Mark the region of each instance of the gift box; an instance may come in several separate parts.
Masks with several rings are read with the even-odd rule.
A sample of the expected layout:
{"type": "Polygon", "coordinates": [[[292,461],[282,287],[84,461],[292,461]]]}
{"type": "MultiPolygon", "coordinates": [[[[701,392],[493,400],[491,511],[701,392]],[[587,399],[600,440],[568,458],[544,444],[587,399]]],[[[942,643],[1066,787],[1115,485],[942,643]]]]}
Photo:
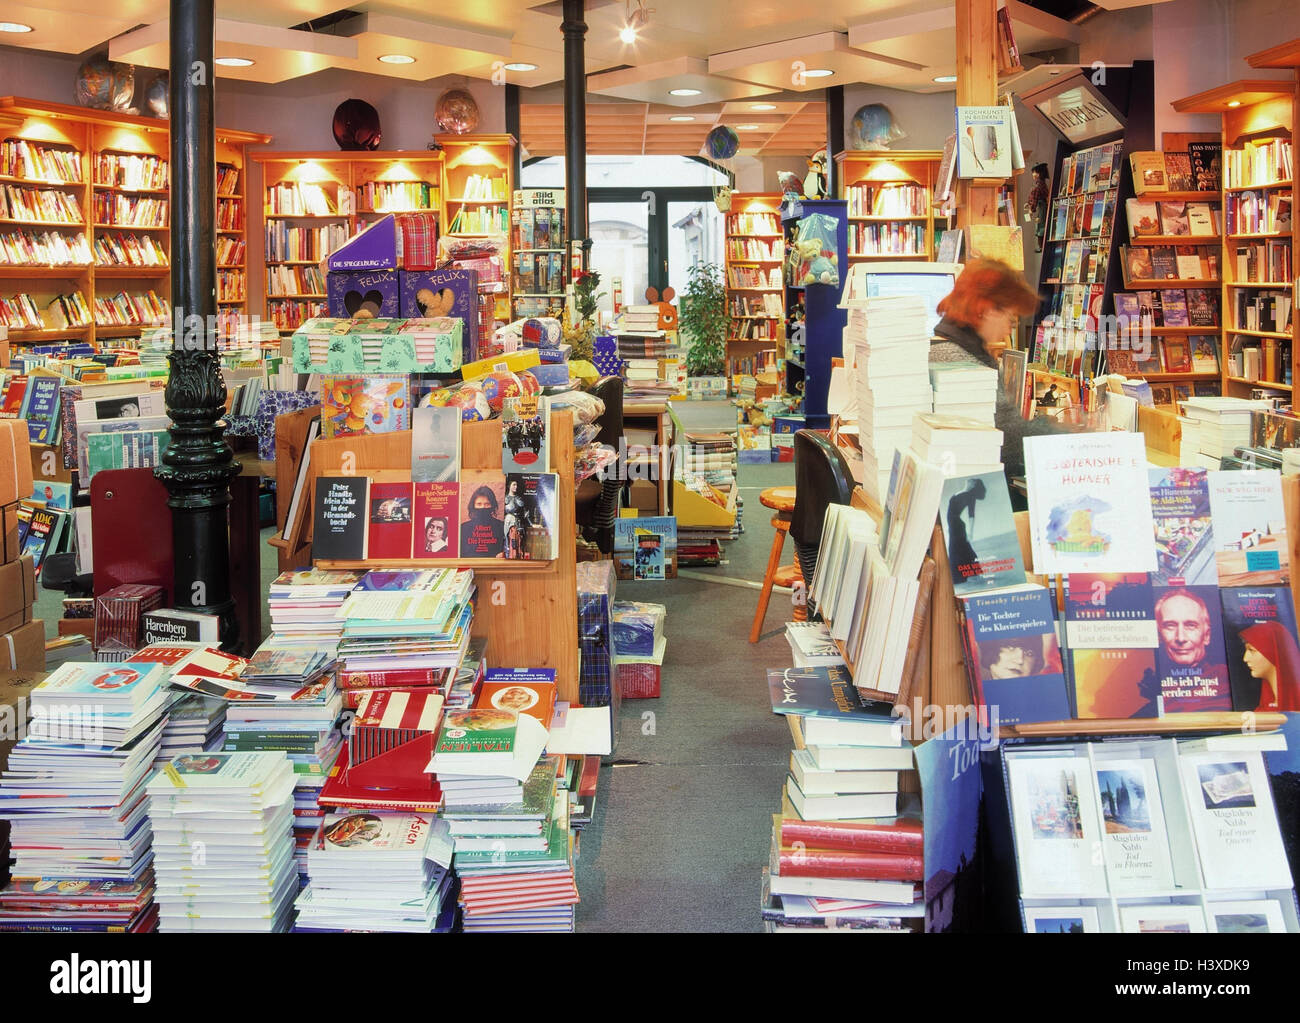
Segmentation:
{"type": "Polygon", "coordinates": [[[542,363],[527,370],[538,382],[542,387],[559,386],[566,386],[570,379],[570,370],[567,362],[562,363],[542,363]]]}
{"type": "Polygon", "coordinates": [[[327,306],[331,317],[394,318],[400,316],[400,286],[398,270],[330,270],[326,276],[327,306]]]}
{"type": "Polygon", "coordinates": [[[409,271],[432,270],[437,264],[438,236],[438,215],[431,211],[396,214],[397,227],[400,234],[399,266],[409,271]]]}
{"type": "Polygon", "coordinates": [[[300,373],[320,372],[333,374],[376,373],[451,373],[462,366],[462,321],[451,317],[426,319],[398,319],[348,320],[332,318],[315,318],[304,323],[292,336],[292,358],[294,371],[300,373]]]}
{"type": "Polygon", "coordinates": [[[142,647],[143,615],[164,605],[164,592],[161,586],[151,584],[136,583],[119,585],[96,598],[94,645],[97,655],[128,655],[142,647]]]}
{"type": "Polygon", "coordinates": [[[613,605],[613,630],[615,654],[619,657],[652,657],[662,637],[667,608],[659,604],[620,601],[613,605]]]}
{"type": "Polygon", "coordinates": [[[395,271],[399,265],[399,234],[395,215],[390,214],[381,218],[341,246],[327,257],[327,281],[333,279],[336,272],[367,272],[381,270],[395,271]]]}
{"type": "Polygon", "coordinates": [[[661,695],[662,663],[666,648],[666,639],[661,637],[652,655],[648,657],[643,655],[634,657],[615,656],[615,664],[618,688],[623,699],[642,699],[657,698],[661,695]]]}

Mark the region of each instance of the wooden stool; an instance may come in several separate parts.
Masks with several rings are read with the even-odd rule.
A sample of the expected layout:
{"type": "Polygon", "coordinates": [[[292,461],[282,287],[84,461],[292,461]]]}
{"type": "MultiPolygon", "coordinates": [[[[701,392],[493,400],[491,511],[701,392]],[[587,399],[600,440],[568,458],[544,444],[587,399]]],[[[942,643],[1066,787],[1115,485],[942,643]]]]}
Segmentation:
{"type": "Polygon", "coordinates": [[[781,566],[781,559],[785,538],[790,526],[790,520],[795,501],[795,486],[779,486],[766,489],[760,494],[760,504],[777,511],[770,521],[775,533],[749,638],[751,644],[758,641],[770,601],[771,592],[781,566]]]}

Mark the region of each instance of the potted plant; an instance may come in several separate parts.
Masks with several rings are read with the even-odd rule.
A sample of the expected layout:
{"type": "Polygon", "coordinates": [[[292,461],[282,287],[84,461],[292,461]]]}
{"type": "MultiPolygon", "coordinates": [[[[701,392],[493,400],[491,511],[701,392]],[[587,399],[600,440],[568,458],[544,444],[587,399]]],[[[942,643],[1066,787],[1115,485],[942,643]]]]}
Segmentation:
{"type": "Polygon", "coordinates": [[[570,322],[565,325],[564,341],[572,346],[572,359],[591,361],[593,354],[596,326],[594,321],[598,308],[598,301],[605,293],[598,291],[601,279],[600,274],[593,270],[578,274],[572,286],[574,300],[570,322]]]}
{"type": "Polygon", "coordinates": [[[723,268],[713,263],[698,263],[690,267],[687,286],[681,302],[679,329],[687,348],[687,371],[692,376],[717,376],[724,374],[726,362],[726,341],[729,322],[726,307],[725,278],[723,268]]]}

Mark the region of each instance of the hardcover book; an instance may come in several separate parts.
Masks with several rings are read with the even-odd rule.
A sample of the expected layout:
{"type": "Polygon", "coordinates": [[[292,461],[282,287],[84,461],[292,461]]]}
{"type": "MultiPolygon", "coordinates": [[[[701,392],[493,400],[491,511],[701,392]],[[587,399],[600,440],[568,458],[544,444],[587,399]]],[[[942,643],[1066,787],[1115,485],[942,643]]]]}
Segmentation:
{"type": "Polygon", "coordinates": [[[370,483],[369,477],[322,477],[317,477],[313,518],[313,558],[317,560],[363,560],[366,556],[366,535],[368,523],[368,499],[370,483]]]}
{"type": "Polygon", "coordinates": [[[1192,350],[1192,373],[1218,373],[1219,367],[1217,352],[1217,339],[1210,335],[1194,335],[1187,338],[1192,350]]]}
{"type": "Polygon", "coordinates": [[[1232,708],[1239,711],[1300,711],[1300,648],[1297,644],[1297,624],[1291,590],[1287,587],[1226,587],[1220,591],[1228,668],[1232,693],[1232,708]]]}
{"type": "Polygon", "coordinates": [[[362,375],[326,375],[321,378],[321,414],[322,436],[327,439],[340,436],[397,432],[410,429],[410,393],[409,378],[404,376],[362,375]]]}
{"type": "Polygon", "coordinates": [[[1180,201],[1162,201],[1157,204],[1161,235],[1174,236],[1185,235],[1190,233],[1187,203],[1180,201]]]}
{"type": "Polygon", "coordinates": [[[457,481],[459,472],[462,418],[460,409],[453,407],[428,406],[415,409],[412,415],[412,480],[416,483],[447,483],[457,481]]]}
{"type": "Polygon", "coordinates": [[[368,495],[369,510],[367,558],[400,560],[412,558],[413,518],[412,484],[404,482],[372,482],[368,495]]]}
{"type": "Polygon", "coordinates": [[[1213,518],[1219,586],[1256,586],[1283,585],[1289,581],[1289,551],[1280,474],[1275,470],[1211,470],[1208,474],[1210,505],[1213,518]]]}
{"type": "Polygon", "coordinates": [[[1165,167],[1162,153],[1158,152],[1143,151],[1130,154],[1130,163],[1132,167],[1135,193],[1141,195],[1147,192],[1161,192],[1166,191],[1165,167]]]}
{"type": "Polygon", "coordinates": [[[1014,117],[1013,111],[1007,106],[958,107],[956,111],[957,152],[957,174],[958,178],[1009,177],[1012,171],[1010,118],[1014,117]]]}
{"type": "Polygon", "coordinates": [[[958,609],[962,617],[967,669],[972,688],[990,721],[1011,724],[1068,719],[1070,712],[1051,597],[1045,587],[1028,585],[1014,590],[973,594],[961,598],[958,609]]]}
{"type": "Polygon", "coordinates": [[[1157,202],[1131,198],[1126,201],[1126,211],[1128,222],[1130,238],[1149,236],[1158,236],[1160,232],[1160,223],[1157,202]]]}
{"type": "MultiPolygon", "coordinates": [[[[1163,320],[1163,327],[1178,327],[1189,326],[1188,312],[1185,293],[1179,289],[1170,289],[1164,291],[1161,297],[1163,320]]],[[[1162,339],[1165,349],[1165,361],[1169,372],[1185,373],[1192,372],[1191,353],[1187,338],[1166,337],[1162,339]]]]}
{"type": "Polygon", "coordinates": [[[549,728],[555,709],[557,694],[555,669],[492,668],[487,671],[486,677],[475,703],[475,707],[493,707],[531,716],[544,726],[549,728]]]}
{"type": "Polygon", "coordinates": [[[1108,883],[1112,894],[1121,895],[1168,890],[1175,886],[1163,806],[1154,761],[1148,758],[1099,761],[1095,775],[1103,822],[1104,844],[1108,883]]]}
{"type": "Polygon", "coordinates": [[[1158,709],[1156,682],[1156,630],[1153,592],[1146,573],[1089,574],[1079,573],[1068,575],[1065,605],[1065,629],[1076,718],[1124,718],[1156,716],[1158,709]]]}
{"type": "Polygon", "coordinates": [[[32,376],[28,380],[19,417],[26,420],[31,443],[46,444],[55,442],[59,417],[60,390],[62,379],[56,376],[32,376]]]}
{"type": "Polygon", "coordinates": [[[458,556],[459,486],[456,482],[416,482],[414,486],[413,532],[414,536],[413,558],[454,558],[458,556]]]}
{"type": "Polygon", "coordinates": [[[1021,889],[1023,896],[1064,895],[1087,897],[1107,894],[1104,861],[1097,853],[1103,846],[1097,827],[1097,809],[1088,758],[1055,751],[1051,754],[1008,756],[1006,760],[1021,889]]]}
{"type": "Polygon", "coordinates": [[[1184,192],[1193,190],[1193,182],[1189,155],[1185,152],[1164,152],[1164,158],[1166,173],[1167,190],[1173,192],[1184,192]]]}
{"type": "Polygon", "coordinates": [[[1222,146],[1220,142],[1192,141],[1187,144],[1194,190],[1212,192],[1219,192],[1221,185],[1221,172],[1222,146]]]}
{"type": "Polygon", "coordinates": [[[955,590],[958,595],[1025,583],[1025,571],[1005,476],[1001,471],[977,475],[952,477],[945,481],[940,500],[941,520],[955,590]]]}
{"type": "Polygon", "coordinates": [[[1190,326],[1216,326],[1218,322],[1218,301],[1216,296],[1206,289],[1187,289],[1187,298],[1190,326]]]}

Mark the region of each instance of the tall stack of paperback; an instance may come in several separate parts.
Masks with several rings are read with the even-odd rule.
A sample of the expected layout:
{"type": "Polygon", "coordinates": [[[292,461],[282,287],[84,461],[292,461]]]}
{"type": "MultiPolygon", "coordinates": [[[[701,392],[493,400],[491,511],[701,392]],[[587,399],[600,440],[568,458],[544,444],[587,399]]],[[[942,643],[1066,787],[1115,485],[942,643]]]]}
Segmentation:
{"type": "Polygon", "coordinates": [[[432,814],[391,811],[339,812],[327,817],[314,836],[307,858],[312,882],[297,896],[297,931],[320,932],[359,931],[431,933],[449,931],[454,924],[456,907],[451,895],[454,877],[450,869],[453,849],[444,825],[432,814]]]}
{"type": "Polygon", "coordinates": [[[158,664],[63,664],[32,691],[30,733],[10,751],[7,773],[0,781],[0,816],[12,822],[13,879],[0,897],[0,930],[142,931],[154,929],[158,913],[152,902],[154,879],[152,838],[145,787],[160,740],[162,714],[167,702],[165,669],[158,664]]]}
{"type": "Polygon", "coordinates": [[[1212,396],[1196,396],[1182,401],[1183,414],[1179,420],[1181,426],[1180,453],[1180,464],[1218,470],[1222,458],[1232,456],[1238,447],[1248,447],[1251,443],[1251,413],[1271,410],[1271,401],[1212,396]]]}
{"type": "Polygon", "coordinates": [[[794,741],[781,815],[774,815],[771,854],[763,885],[763,917],[768,931],[841,930],[911,931],[920,929],[925,914],[919,884],[923,879],[923,835],[920,820],[912,801],[900,809],[899,774],[913,768],[913,752],[902,736],[903,723],[890,705],[862,701],[843,666],[827,665],[768,671],[769,692],[773,711],[786,716],[794,741]]]}
{"type": "Polygon", "coordinates": [[[284,753],[222,753],[180,757],[154,776],[148,786],[150,820],[157,836],[155,867],[161,932],[283,932],[290,928],[298,882],[291,825],[295,776],[284,753]]]}
{"type": "Polygon", "coordinates": [[[995,420],[999,375],[997,369],[970,362],[953,362],[930,365],[929,371],[933,395],[933,412],[942,414],[965,417],[991,426],[995,420]]]}
{"type": "Polygon", "coordinates": [[[342,621],[338,615],[338,610],[364,573],[351,571],[312,569],[301,569],[282,572],[270,585],[268,605],[273,635],[277,643],[317,643],[323,646],[336,647],[342,632],[342,621]]]}
{"type": "Polygon", "coordinates": [[[915,415],[913,425],[912,451],[924,462],[942,468],[944,476],[971,475],[1001,470],[1002,432],[991,425],[992,415],[985,419],[936,413],[919,413],[915,415]]]}
{"type": "Polygon", "coordinates": [[[850,300],[843,340],[845,351],[854,350],[860,434],[864,467],[863,488],[872,498],[883,503],[895,449],[907,447],[911,440],[913,414],[932,411],[932,392],[928,368],[929,340],[928,317],[924,300],[917,295],[850,300]]]}

